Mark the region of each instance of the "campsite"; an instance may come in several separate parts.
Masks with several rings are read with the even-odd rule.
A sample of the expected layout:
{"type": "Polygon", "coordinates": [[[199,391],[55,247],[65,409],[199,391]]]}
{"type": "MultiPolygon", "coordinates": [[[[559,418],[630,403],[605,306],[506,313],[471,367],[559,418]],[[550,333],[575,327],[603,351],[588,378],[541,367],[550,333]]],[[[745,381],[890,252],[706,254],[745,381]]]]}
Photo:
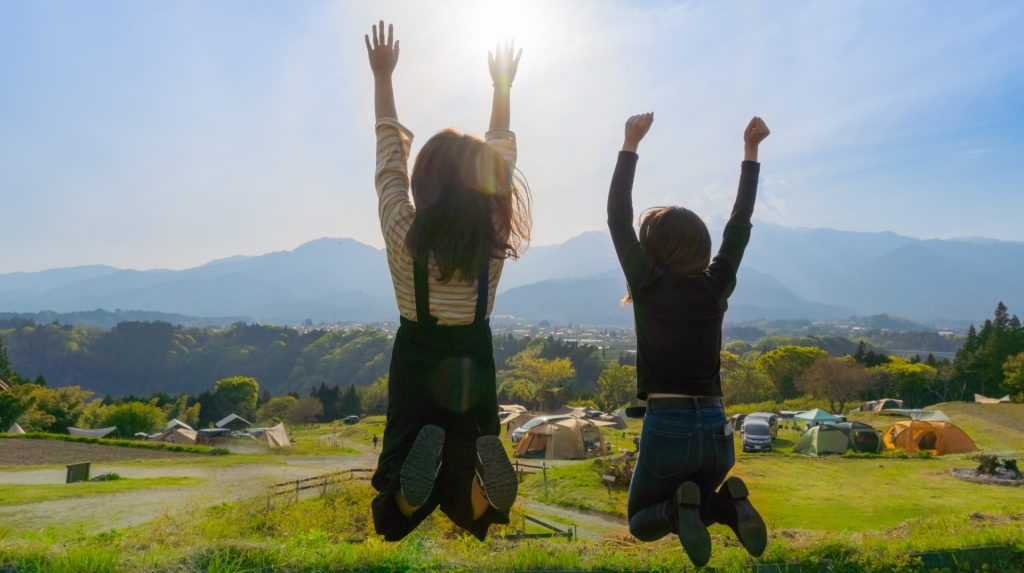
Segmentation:
{"type": "MultiPolygon", "coordinates": [[[[383,417],[371,416],[352,424],[317,424],[288,429],[293,446],[211,456],[209,448],[188,452],[25,438],[0,439],[0,494],[24,502],[0,503],[4,537],[0,544],[0,559],[35,559],[52,564],[80,564],[86,549],[98,564],[84,570],[175,570],[183,562],[197,570],[314,570],[329,561],[332,570],[359,570],[372,563],[416,563],[427,568],[476,567],[481,561],[477,543],[434,534],[434,530],[448,531],[445,517],[431,517],[425,530],[394,546],[378,542],[367,519],[371,488],[353,472],[344,480],[277,498],[268,498],[269,485],[375,465],[372,437],[383,430],[383,417]],[[86,457],[93,461],[93,473],[116,472],[122,481],[63,485],[64,463],[86,457]],[[236,521],[243,515],[260,515],[258,524],[240,527],[236,521]],[[34,485],[38,492],[26,498],[25,488],[34,485]],[[174,537],[160,534],[173,528],[174,537]]],[[[880,453],[854,452],[815,456],[792,452],[800,436],[783,428],[768,453],[741,453],[738,440],[736,473],[748,482],[770,524],[772,542],[762,563],[841,558],[850,571],[882,571],[906,560],[909,552],[1021,543],[1024,489],[976,484],[954,478],[950,470],[976,468],[972,454],[924,455],[895,450],[880,453]],[[870,554],[876,565],[863,563],[870,554]]],[[[639,419],[594,426],[585,413],[566,425],[598,432],[584,440],[570,439],[543,457],[513,457],[523,474],[513,522],[485,544],[493,570],[604,568],[630,558],[632,566],[687,568],[674,540],[645,544],[630,540],[624,519],[626,488],[619,484],[607,487],[601,475],[630,449],[639,431],[639,419]],[[525,516],[576,534],[573,539],[520,539],[521,534],[551,532],[526,520],[525,516]],[[599,455],[591,443],[612,445],[612,455],[599,455]]],[[[981,450],[1007,456],[1024,455],[1024,404],[949,403],[934,406],[964,429],[981,450]]],[[[850,413],[851,431],[883,433],[896,419],[874,412],[850,413]]],[[[719,525],[711,532],[726,545],[711,565],[736,568],[749,561],[719,525]]],[[[502,437],[511,455],[517,452],[507,434],[502,437]]],[[[554,435],[540,425],[533,438],[554,435]]]]}

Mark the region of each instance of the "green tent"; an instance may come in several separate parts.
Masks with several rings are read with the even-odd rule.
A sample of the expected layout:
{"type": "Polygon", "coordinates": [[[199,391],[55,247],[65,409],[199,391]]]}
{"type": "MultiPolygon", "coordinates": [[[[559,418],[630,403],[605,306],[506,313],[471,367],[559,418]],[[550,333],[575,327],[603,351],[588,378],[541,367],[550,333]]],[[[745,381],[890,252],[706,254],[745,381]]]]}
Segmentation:
{"type": "Polygon", "coordinates": [[[885,448],[881,435],[879,432],[869,425],[857,422],[844,422],[830,425],[836,427],[846,435],[850,444],[850,449],[860,453],[881,453],[885,448]]]}
{"type": "Polygon", "coordinates": [[[845,433],[834,425],[819,425],[806,430],[800,437],[793,447],[791,452],[817,456],[828,454],[844,454],[850,446],[850,441],[845,433]]]}

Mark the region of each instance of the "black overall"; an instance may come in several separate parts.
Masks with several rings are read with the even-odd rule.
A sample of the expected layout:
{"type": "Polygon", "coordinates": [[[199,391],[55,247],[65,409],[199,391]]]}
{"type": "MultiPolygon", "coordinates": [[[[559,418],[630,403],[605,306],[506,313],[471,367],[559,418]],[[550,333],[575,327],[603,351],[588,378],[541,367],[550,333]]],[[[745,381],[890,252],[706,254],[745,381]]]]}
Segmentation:
{"type": "Polygon", "coordinates": [[[429,313],[428,271],[418,261],[414,266],[414,276],[417,322],[402,317],[395,341],[389,371],[387,416],[382,448],[371,484],[379,492],[372,503],[375,530],[389,541],[401,540],[438,506],[457,525],[483,540],[491,523],[509,524],[508,516],[491,507],[478,519],[474,521],[470,494],[475,474],[476,440],[479,436],[501,434],[497,406],[495,369],[491,332],[486,315],[489,275],[486,264],[479,273],[475,321],[469,325],[443,326],[429,313]],[[401,466],[421,428],[429,423],[445,429],[442,467],[428,500],[408,519],[402,514],[394,498],[398,489],[401,466]]]}

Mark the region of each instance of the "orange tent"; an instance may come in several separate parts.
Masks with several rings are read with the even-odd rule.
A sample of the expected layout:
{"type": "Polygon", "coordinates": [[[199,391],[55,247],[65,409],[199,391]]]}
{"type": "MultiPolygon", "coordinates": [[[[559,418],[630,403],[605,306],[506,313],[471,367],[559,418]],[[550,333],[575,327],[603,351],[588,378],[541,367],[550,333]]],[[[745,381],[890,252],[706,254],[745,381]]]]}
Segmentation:
{"type": "Polygon", "coordinates": [[[909,453],[915,453],[919,451],[929,451],[934,455],[965,453],[977,451],[977,447],[971,438],[959,428],[950,422],[915,420],[907,420],[893,423],[883,434],[883,440],[886,448],[891,449],[900,448],[909,453]]]}

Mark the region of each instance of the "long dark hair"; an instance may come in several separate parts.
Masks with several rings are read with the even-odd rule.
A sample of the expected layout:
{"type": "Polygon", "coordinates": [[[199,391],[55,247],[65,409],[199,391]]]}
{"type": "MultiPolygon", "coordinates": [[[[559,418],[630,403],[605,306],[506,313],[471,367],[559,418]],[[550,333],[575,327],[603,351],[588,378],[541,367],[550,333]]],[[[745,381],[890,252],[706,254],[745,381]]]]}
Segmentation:
{"type": "Polygon", "coordinates": [[[411,178],[411,187],[416,213],[406,238],[406,246],[414,259],[426,265],[431,253],[439,270],[439,281],[446,282],[457,275],[460,280],[469,281],[476,277],[480,267],[493,258],[517,258],[530,239],[530,199],[528,187],[524,182],[519,186],[511,168],[499,152],[479,138],[448,129],[440,132],[429,139],[417,156],[411,178]]]}
{"type": "MultiPolygon", "coordinates": [[[[694,212],[683,207],[674,206],[650,208],[641,213],[638,238],[644,252],[654,264],[670,272],[688,276],[698,275],[710,265],[711,241],[710,234],[703,220],[694,212]]],[[[632,302],[631,293],[627,292],[622,302],[627,305],[632,302]]]]}

